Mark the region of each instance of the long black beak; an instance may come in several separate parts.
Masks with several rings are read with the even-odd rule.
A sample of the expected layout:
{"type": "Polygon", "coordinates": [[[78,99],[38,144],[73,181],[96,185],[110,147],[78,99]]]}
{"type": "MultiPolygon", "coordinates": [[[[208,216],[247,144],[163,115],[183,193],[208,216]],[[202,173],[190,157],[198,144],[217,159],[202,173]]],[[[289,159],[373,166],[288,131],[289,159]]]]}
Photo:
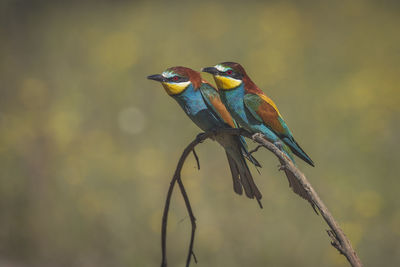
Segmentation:
{"type": "Polygon", "coordinates": [[[206,72],[211,74],[214,75],[218,75],[219,73],[218,69],[217,69],[214,67],[205,67],[207,68],[202,68],[201,70],[202,72],[206,72]]]}
{"type": "Polygon", "coordinates": [[[163,82],[166,81],[166,78],[163,76],[159,74],[155,74],[153,75],[147,76],[147,79],[154,80],[159,82],[163,82]]]}

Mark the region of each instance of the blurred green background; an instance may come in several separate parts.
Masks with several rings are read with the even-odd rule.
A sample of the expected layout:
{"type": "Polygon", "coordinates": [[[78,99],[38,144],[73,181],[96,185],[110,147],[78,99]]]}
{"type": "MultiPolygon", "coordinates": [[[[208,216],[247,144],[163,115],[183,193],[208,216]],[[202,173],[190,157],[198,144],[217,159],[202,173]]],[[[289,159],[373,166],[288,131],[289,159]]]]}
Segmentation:
{"type": "MultiPolygon", "coordinates": [[[[154,2],[92,1],[79,2],[2,0],[0,4],[0,254],[0,266],[158,266],[160,259],[160,235],[161,215],[169,183],[182,149],[200,132],[157,83],[146,79],[147,75],[159,73],[169,66],[182,65],[197,69],[224,61],[236,61],[243,64],[252,78],[276,103],[298,141],[316,163],[315,169],[298,163],[349,237],[366,266],[397,266],[400,261],[399,155],[400,47],[400,8],[396,1],[308,1],[301,4],[294,1],[244,2],[154,2]]],[[[195,251],[201,266],[347,266],[345,259],[330,245],[321,216],[316,216],[307,203],[292,193],[282,172],[278,172],[276,157],[264,150],[256,155],[263,165],[261,176],[253,169],[254,176],[263,194],[264,209],[260,210],[256,202],[234,194],[224,152],[215,142],[208,141],[197,148],[202,168],[198,172],[192,155],[184,165],[183,177],[198,223],[195,251]]],[[[189,237],[190,224],[181,195],[175,190],[169,221],[168,252],[170,266],[183,266],[189,237]]]]}

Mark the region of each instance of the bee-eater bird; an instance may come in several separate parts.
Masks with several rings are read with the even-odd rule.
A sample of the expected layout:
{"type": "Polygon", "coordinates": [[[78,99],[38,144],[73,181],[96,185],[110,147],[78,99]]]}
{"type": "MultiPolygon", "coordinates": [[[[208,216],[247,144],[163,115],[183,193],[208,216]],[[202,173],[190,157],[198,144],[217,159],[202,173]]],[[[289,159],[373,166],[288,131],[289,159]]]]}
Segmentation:
{"type": "MultiPolygon", "coordinates": [[[[179,66],[169,68],[162,73],[148,76],[147,78],[161,83],[168,95],[175,99],[184,111],[195,124],[204,131],[208,131],[216,129],[229,127],[236,128],[237,124],[231,116],[222,102],[216,89],[206,81],[202,79],[200,73],[189,68],[179,66]]],[[[227,135],[217,135],[216,140],[224,147],[232,175],[234,191],[238,194],[242,195],[242,187],[247,197],[251,198],[255,197],[261,208],[262,206],[260,200],[262,196],[255,183],[245,160],[244,155],[256,166],[260,166],[258,162],[248,153],[246,144],[244,140],[241,136],[227,135]]]]}
{"type": "MultiPolygon", "coordinates": [[[[212,74],[217,85],[222,101],[235,120],[244,128],[252,133],[261,133],[270,141],[277,145],[294,163],[294,159],[290,152],[290,150],[297,156],[309,164],[314,166],[313,162],[295,140],[291,132],[282,117],[274,102],[252,81],[240,64],[232,62],[224,62],[212,67],[203,68],[202,71],[212,74]]],[[[306,198],[305,192],[296,192],[298,184],[295,178],[291,177],[291,173],[286,172],[290,183],[295,192],[306,198]]]]}

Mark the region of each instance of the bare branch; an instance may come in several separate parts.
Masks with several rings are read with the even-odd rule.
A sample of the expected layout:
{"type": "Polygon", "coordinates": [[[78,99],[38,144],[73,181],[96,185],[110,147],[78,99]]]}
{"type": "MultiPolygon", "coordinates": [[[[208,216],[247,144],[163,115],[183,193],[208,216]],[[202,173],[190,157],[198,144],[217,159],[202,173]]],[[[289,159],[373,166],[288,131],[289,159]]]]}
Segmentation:
{"type": "Polygon", "coordinates": [[[293,174],[298,180],[301,185],[307,193],[310,198],[320,212],[325,221],[331,229],[328,233],[332,240],[332,245],[337,248],[340,253],[344,255],[352,266],[362,266],[362,264],[356,253],[352,247],[350,242],[334,218],[320,198],[303,173],[290,161],[285,157],[284,153],[279,150],[276,146],[266,140],[262,134],[253,134],[252,139],[265,147],[276,155],[279,159],[285,163],[285,168],[293,174]]]}
{"type": "MultiPolygon", "coordinates": [[[[284,170],[290,172],[294,176],[302,190],[307,194],[307,198],[318,210],[330,228],[327,232],[332,240],[331,243],[340,253],[344,255],[352,266],[361,267],[362,263],[353,249],[349,240],[309,182],[305,176],[285,155],[282,151],[273,144],[264,138],[262,134],[256,134],[252,135],[243,129],[221,129],[208,133],[199,134],[196,139],[187,146],[182,154],[177,166],[168,191],[162,222],[162,267],[167,267],[166,252],[166,235],[168,211],[173,188],[177,180],[191,220],[192,226],[191,238],[189,248],[189,252],[187,257],[186,266],[190,265],[192,255],[197,263],[193,251],[194,236],[196,228],[195,218],[192,211],[189,200],[180,177],[180,173],[183,165],[189,153],[194,150],[195,146],[214,135],[224,134],[237,135],[241,135],[251,139],[269,150],[277,156],[284,170]]],[[[195,154],[196,160],[198,160],[197,155],[195,154]]],[[[255,150],[259,150],[258,146],[255,150]]]]}
{"type": "Polygon", "coordinates": [[[197,154],[194,147],[193,147],[192,151],[197,163],[198,170],[200,170],[200,162],[197,154]]]}
{"type": "Polygon", "coordinates": [[[257,145],[257,147],[253,149],[248,152],[250,154],[252,154],[256,152],[262,147],[264,146],[260,145],[257,145]]]}
{"type": "Polygon", "coordinates": [[[185,149],[182,154],[179,160],[168,190],[167,196],[164,209],[162,220],[162,230],[161,228],[162,236],[161,240],[162,254],[162,260],[161,267],[167,267],[166,241],[167,229],[168,214],[169,210],[170,202],[176,181],[178,181],[181,193],[184,199],[186,207],[188,211],[190,218],[192,226],[191,238],[189,248],[187,259],[186,266],[190,265],[191,258],[193,255],[196,262],[198,262],[193,252],[194,237],[196,228],[195,218],[192,211],[190,203],[183,184],[181,178],[181,171],[184,163],[188,155],[193,151],[194,147],[208,138],[214,134],[211,133],[202,133],[197,136],[195,140],[190,143],[185,149]]]}

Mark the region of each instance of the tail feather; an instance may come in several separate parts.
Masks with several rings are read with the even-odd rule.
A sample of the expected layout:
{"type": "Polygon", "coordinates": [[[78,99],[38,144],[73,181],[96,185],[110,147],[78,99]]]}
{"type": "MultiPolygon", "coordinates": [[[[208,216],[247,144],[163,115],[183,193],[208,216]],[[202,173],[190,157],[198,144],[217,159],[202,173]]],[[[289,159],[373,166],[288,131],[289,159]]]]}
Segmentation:
{"type": "Polygon", "coordinates": [[[249,151],[242,151],[243,155],[244,156],[255,166],[261,168],[262,168],[261,164],[259,163],[257,159],[253,157],[250,153],[247,152],[249,151]]]}
{"type": "Polygon", "coordinates": [[[238,194],[242,194],[243,189],[246,196],[251,199],[256,198],[261,208],[263,207],[260,201],[262,195],[256,185],[251,174],[243,154],[244,147],[242,142],[235,136],[226,135],[224,136],[220,136],[216,135],[216,140],[225,148],[232,176],[233,182],[234,191],[238,194]],[[240,187],[238,182],[238,181],[240,182],[240,187]]]}
{"type": "Polygon", "coordinates": [[[231,170],[233,182],[233,186],[234,190],[237,194],[241,195],[244,190],[246,196],[251,199],[256,198],[257,201],[260,207],[263,208],[261,201],[262,195],[255,183],[247,164],[242,154],[238,152],[235,156],[235,160],[228,152],[226,152],[228,160],[229,165],[231,170]]]}
{"type": "Polygon", "coordinates": [[[311,159],[298,144],[294,139],[295,138],[283,137],[282,139],[290,148],[293,153],[300,158],[309,164],[314,167],[315,166],[313,161],[311,159]]]}
{"type": "Polygon", "coordinates": [[[257,201],[261,208],[263,208],[263,207],[260,201],[262,197],[262,195],[254,181],[247,164],[243,156],[241,154],[240,157],[240,165],[239,169],[240,175],[240,179],[242,183],[246,194],[249,198],[253,198],[255,197],[257,201]],[[244,184],[249,185],[250,188],[248,188],[243,185],[246,185],[244,184]]]}
{"type": "Polygon", "coordinates": [[[228,161],[232,176],[233,182],[233,188],[236,194],[242,195],[243,191],[242,189],[242,185],[240,181],[239,172],[237,165],[233,158],[226,152],[227,157],[228,161]]]}

